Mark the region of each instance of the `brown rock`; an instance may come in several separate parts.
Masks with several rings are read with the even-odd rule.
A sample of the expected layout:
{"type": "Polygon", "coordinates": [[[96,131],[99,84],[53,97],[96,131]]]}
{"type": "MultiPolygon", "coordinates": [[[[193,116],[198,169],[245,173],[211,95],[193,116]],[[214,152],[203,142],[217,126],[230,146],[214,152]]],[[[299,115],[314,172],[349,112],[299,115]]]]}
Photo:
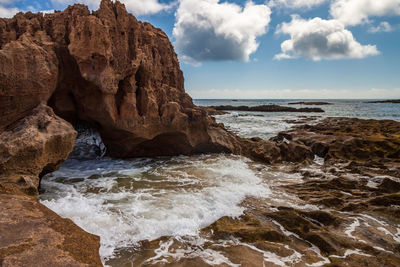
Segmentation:
{"type": "Polygon", "coordinates": [[[296,127],[286,132],[279,134],[277,140],[282,140],[284,137],[290,140],[301,143],[308,147],[317,155],[324,158],[328,161],[333,162],[340,160],[344,161],[367,162],[370,164],[375,163],[376,164],[387,161],[397,161],[400,157],[400,122],[385,120],[367,120],[348,118],[328,118],[314,125],[304,125],[296,127]]]}
{"type": "Polygon", "coordinates": [[[37,198],[39,182],[39,176],[55,170],[67,157],[72,150],[75,142],[76,132],[70,124],[56,116],[50,107],[40,105],[24,118],[8,126],[0,135],[0,262],[0,266],[102,266],[98,252],[100,244],[98,237],[85,232],[69,220],[63,219],[39,203],[37,198]]]}
{"type": "Polygon", "coordinates": [[[299,143],[288,144],[278,144],[268,141],[263,142],[239,138],[217,123],[207,114],[211,109],[206,110],[194,105],[191,98],[184,92],[184,81],[177,57],[169,40],[165,33],[147,23],[140,22],[126,11],[124,5],[117,1],[103,0],[98,11],[91,13],[85,5],[72,5],[64,11],[46,15],[29,13],[19,14],[11,19],[1,19],[0,28],[1,51],[0,58],[4,67],[0,69],[0,81],[4,87],[0,94],[2,107],[19,106],[14,112],[11,108],[5,109],[0,120],[0,130],[20,119],[40,103],[48,103],[60,117],[73,123],[81,121],[88,123],[99,131],[110,155],[117,157],[135,157],[220,152],[240,154],[265,162],[304,161],[311,159],[310,150],[299,143]]]}
{"type": "Polygon", "coordinates": [[[0,241],[0,265],[5,267],[12,266],[102,266],[98,253],[100,240],[99,237],[86,233],[69,220],[60,218],[59,216],[42,205],[35,198],[24,195],[18,195],[0,194],[0,232],[1,236],[0,241]]]}
{"type": "MultiPolygon", "coordinates": [[[[56,116],[50,108],[45,106],[40,106],[33,110],[31,114],[17,123],[10,129],[5,131],[0,134],[0,177],[19,175],[27,175],[35,177],[48,173],[57,169],[62,162],[67,158],[73,147],[75,142],[76,132],[70,124],[56,116]]],[[[38,179],[36,183],[38,187],[38,179]]]]}
{"type": "MultiPolygon", "coordinates": [[[[1,46],[0,55],[0,105],[1,109],[0,116],[0,132],[8,125],[28,115],[32,109],[36,107],[41,103],[46,103],[56,88],[57,76],[58,71],[56,54],[51,48],[50,38],[42,31],[38,31],[33,36],[27,32],[20,36],[17,41],[14,40],[1,46]]],[[[18,15],[14,20],[18,21],[18,15]]],[[[0,33],[2,32],[0,25],[0,33]]]]}

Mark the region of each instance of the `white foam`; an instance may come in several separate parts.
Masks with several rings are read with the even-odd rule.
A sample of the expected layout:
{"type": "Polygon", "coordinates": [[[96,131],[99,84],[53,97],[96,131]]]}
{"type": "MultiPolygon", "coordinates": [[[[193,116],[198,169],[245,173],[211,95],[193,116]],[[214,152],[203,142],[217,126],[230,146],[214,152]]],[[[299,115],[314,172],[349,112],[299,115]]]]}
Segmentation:
{"type": "Polygon", "coordinates": [[[392,239],[398,243],[400,243],[400,229],[396,229],[398,233],[394,234],[385,228],[383,227],[379,227],[376,229],[386,234],[387,235],[389,235],[392,239]]]}
{"type": "Polygon", "coordinates": [[[372,257],[373,256],[365,253],[364,253],[358,249],[354,249],[356,250],[346,250],[343,256],[333,255],[329,256],[331,257],[340,258],[345,258],[349,256],[354,254],[357,255],[368,257],[372,257]]]}
{"type": "Polygon", "coordinates": [[[195,258],[199,257],[206,263],[213,266],[222,264],[227,265],[233,267],[239,267],[241,264],[234,264],[226,257],[222,253],[209,248],[205,248],[203,247],[206,241],[205,239],[199,237],[195,237],[191,238],[190,237],[183,239],[177,236],[176,240],[183,243],[187,245],[185,249],[181,248],[174,249],[170,247],[174,244],[174,238],[171,238],[167,241],[160,241],[160,247],[154,251],[157,254],[153,257],[148,259],[143,263],[153,264],[168,263],[168,258],[173,258],[176,262],[184,258],[195,258]]]}
{"type": "Polygon", "coordinates": [[[104,260],[111,258],[116,250],[134,246],[141,240],[154,240],[163,236],[176,236],[197,235],[200,229],[209,225],[224,216],[236,217],[241,215],[244,208],[238,205],[248,196],[266,197],[270,194],[270,190],[254,172],[248,167],[247,160],[240,157],[219,155],[221,156],[178,157],[167,160],[151,161],[140,160],[136,161],[117,161],[106,159],[68,162],[57,172],[43,179],[42,186],[46,191],[41,197],[42,203],[62,216],[69,218],[85,230],[101,237],[101,247],[100,252],[104,260]],[[85,180],[74,183],[67,183],[74,178],[81,178],[85,180]],[[87,179],[94,174],[98,174],[97,179],[87,179]],[[63,183],[57,182],[59,177],[64,177],[63,183]]]}
{"type": "Polygon", "coordinates": [[[302,257],[302,254],[301,254],[295,250],[290,248],[288,245],[284,245],[285,249],[289,250],[293,252],[290,256],[283,257],[269,251],[265,251],[258,248],[252,245],[234,240],[234,244],[247,247],[253,250],[263,254],[264,260],[264,262],[270,262],[283,267],[288,266],[292,266],[301,261],[302,257]]]}
{"type": "Polygon", "coordinates": [[[250,113],[244,112],[232,112],[224,115],[216,116],[217,122],[222,123],[230,130],[234,132],[243,137],[259,137],[264,139],[268,139],[277,135],[279,132],[287,130],[295,124],[288,123],[283,120],[288,119],[293,119],[293,117],[287,116],[271,116],[271,114],[266,115],[265,113],[259,112],[254,112],[250,113]]]}
{"type": "Polygon", "coordinates": [[[313,161],[316,165],[323,166],[325,162],[325,159],[316,155],[315,156],[314,161],[313,161]]]}
{"type": "Polygon", "coordinates": [[[352,224],[345,230],[345,234],[349,237],[353,239],[359,240],[352,234],[355,230],[357,226],[358,228],[360,225],[360,223],[358,219],[356,218],[352,224]]]}

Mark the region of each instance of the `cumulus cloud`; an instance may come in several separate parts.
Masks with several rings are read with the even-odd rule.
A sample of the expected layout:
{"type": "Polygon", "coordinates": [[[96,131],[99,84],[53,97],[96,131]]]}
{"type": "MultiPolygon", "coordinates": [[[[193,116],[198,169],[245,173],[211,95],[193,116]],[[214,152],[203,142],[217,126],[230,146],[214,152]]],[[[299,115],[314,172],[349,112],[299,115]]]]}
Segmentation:
{"type": "Polygon", "coordinates": [[[400,0],[335,0],[332,4],[330,9],[330,13],[334,19],[340,20],[343,24],[352,26],[369,22],[369,17],[380,16],[385,16],[400,15],[400,0]]]}
{"type": "Polygon", "coordinates": [[[294,9],[303,8],[311,8],[315,6],[317,6],[323,3],[329,1],[327,0],[271,0],[268,2],[268,6],[273,7],[282,7],[294,9]]]}
{"type": "MultiPolygon", "coordinates": [[[[174,4],[167,4],[161,3],[157,0],[118,0],[123,3],[124,3],[128,11],[136,15],[148,15],[157,13],[166,10],[170,9],[174,4]]],[[[101,0],[50,0],[55,5],[60,6],[64,6],[68,4],[80,3],[88,5],[92,9],[97,9],[101,0]]]]}
{"type": "Polygon", "coordinates": [[[176,22],[174,27],[173,34],[176,39],[174,45],[181,55],[181,59],[187,63],[198,64],[205,61],[214,61],[235,60],[248,61],[251,54],[257,50],[259,45],[256,38],[265,34],[267,30],[270,19],[271,9],[266,5],[256,5],[252,1],[248,1],[243,7],[233,3],[224,2],[222,3],[218,0],[181,0],[176,13],[176,22]]]}
{"type": "Polygon", "coordinates": [[[384,21],[379,24],[380,25],[370,27],[368,31],[372,33],[385,32],[390,32],[394,31],[394,28],[388,22],[384,21]]]}
{"type": "Polygon", "coordinates": [[[284,34],[289,34],[291,38],[285,41],[281,44],[282,53],[275,56],[276,59],[295,58],[302,56],[317,61],[323,59],[360,58],[380,54],[375,45],[362,45],[355,40],[351,32],[345,28],[343,24],[336,20],[325,20],[317,17],[312,19],[306,20],[301,18],[297,15],[293,15],[291,22],[282,24],[278,26],[277,33],[284,34]]]}
{"type": "Polygon", "coordinates": [[[17,8],[7,8],[0,5],[0,18],[8,18],[12,17],[17,13],[21,11],[17,8]]]}

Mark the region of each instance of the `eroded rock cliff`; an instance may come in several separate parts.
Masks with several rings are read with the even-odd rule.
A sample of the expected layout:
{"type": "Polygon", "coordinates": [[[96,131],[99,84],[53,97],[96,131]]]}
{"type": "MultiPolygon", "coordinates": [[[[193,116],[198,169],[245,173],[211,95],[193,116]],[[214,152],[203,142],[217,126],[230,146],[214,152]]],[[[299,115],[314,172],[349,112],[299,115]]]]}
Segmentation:
{"type": "Polygon", "coordinates": [[[8,122],[22,118],[28,111],[42,102],[47,102],[59,116],[71,122],[86,121],[98,129],[111,155],[120,157],[171,155],[227,150],[214,141],[207,130],[215,123],[204,111],[193,104],[191,98],[184,92],[184,80],[177,57],[169,40],[165,33],[147,23],[143,23],[127,12],[122,3],[104,0],[98,11],[90,13],[87,7],[82,5],[75,5],[62,12],[47,15],[37,14],[19,14],[12,19],[4,19],[0,21],[1,48],[0,61],[1,86],[6,89],[2,91],[0,103],[8,111],[1,115],[1,124],[3,129],[8,122]],[[17,110],[11,107],[17,103],[19,104],[17,110]]]}

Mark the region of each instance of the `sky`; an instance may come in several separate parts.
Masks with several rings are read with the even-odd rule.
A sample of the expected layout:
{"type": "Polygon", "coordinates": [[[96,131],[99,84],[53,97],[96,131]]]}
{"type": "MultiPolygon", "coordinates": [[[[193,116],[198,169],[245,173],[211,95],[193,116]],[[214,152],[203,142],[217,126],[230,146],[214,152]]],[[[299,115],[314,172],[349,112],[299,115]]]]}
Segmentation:
{"type": "MultiPolygon", "coordinates": [[[[178,55],[185,78],[185,89],[194,99],[319,99],[391,99],[400,98],[400,0],[256,0],[250,1],[228,0],[121,0],[130,12],[143,21],[147,21],[164,30],[171,40],[178,55]]],[[[92,11],[98,8],[100,0],[0,0],[0,17],[10,17],[19,11],[48,12],[55,10],[63,10],[71,3],[86,3],[92,11]]]]}

